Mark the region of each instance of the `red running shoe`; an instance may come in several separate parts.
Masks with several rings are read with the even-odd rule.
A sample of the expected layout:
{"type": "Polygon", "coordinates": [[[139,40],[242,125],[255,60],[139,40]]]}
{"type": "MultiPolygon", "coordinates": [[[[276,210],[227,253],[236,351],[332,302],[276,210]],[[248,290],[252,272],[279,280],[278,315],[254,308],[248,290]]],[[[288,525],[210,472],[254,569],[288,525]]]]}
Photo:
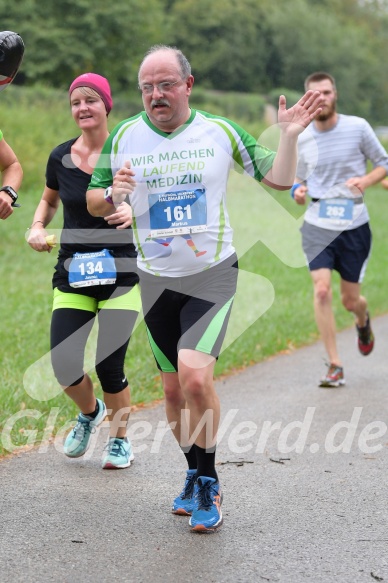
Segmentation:
{"type": "Polygon", "coordinates": [[[356,328],[358,336],[358,347],[361,354],[365,356],[369,355],[372,351],[374,347],[374,335],[371,328],[369,314],[367,311],[367,321],[365,327],[359,327],[356,323],[356,328]]]}

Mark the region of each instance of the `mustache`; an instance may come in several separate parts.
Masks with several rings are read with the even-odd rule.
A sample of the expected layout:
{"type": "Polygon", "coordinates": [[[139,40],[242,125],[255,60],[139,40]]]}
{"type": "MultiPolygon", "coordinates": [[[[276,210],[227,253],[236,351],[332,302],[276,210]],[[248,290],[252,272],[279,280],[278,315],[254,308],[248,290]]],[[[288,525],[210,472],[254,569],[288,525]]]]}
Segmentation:
{"type": "Polygon", "coordinates": [[[166,99],[159,99],[155,100],[152,100],[151,103],[151,107],[153,108],[158,105],[163,105],[169,107],[170,107],[170,104],[168,100],[166,99]]]}

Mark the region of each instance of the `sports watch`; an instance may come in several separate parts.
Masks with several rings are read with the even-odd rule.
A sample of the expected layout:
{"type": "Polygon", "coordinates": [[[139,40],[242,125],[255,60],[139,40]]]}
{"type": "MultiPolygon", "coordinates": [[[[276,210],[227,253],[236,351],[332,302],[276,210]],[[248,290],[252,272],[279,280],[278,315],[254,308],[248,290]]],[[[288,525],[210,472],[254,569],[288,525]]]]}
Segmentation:
{"type": "Polygon", "coordinates": [[[112,198],[112,186],[107,187],[104,194],[104,200],[108,203],[113,205],[114,203],[113,199],[112,198]]]}
{"type": "Polygon", "coordinates": [[[2,186],[4,187],[0,188],[0,192],[3,191],[7,193],[11,198],[12,199],[12,203],[11,206],[14,207],[20,207],[20,205],[15,203],[17,202],[18,196],[17,192],[10,186],[2,186]]]}

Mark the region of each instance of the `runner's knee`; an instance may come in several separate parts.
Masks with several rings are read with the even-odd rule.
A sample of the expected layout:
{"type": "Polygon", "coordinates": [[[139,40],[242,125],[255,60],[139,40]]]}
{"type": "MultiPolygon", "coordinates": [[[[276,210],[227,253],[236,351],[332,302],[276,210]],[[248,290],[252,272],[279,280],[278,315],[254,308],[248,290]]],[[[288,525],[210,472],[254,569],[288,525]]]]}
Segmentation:
{"type": "Polygon", "coordinates": [[[318,282],[315,286],[314,293],[316,300],[320,303],[325,303],[332,300],[331,299],[332,295],[330,286],[323,282],[318,282]]]}
{"type": "Polygon", "coordinates": [[[342,303],[344,307],[347,311],[353,312],[356,310],[359,299],[351,296],[342,296],[342,303]]]}
{"type": "Polygon", "coordinates": [[[54,350],[51,351],[51,361],[54,374],[59,384],[66,387],[78,385],[84,379],[84,374],[82,361],[79,360],[75,354],[73,358],[64,358],[63,352],[54,350]]]}

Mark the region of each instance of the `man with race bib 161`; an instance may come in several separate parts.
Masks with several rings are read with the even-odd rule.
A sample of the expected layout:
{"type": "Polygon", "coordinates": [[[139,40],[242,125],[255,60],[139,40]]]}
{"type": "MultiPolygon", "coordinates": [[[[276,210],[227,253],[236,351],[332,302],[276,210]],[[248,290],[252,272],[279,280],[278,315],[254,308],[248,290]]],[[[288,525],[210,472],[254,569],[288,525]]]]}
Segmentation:
{"type": "Polygon", "coordinates": [[[383,180],[388,170],[388,156],[367,121],[359,117],[340,114],[336,111],[337,93],[334,77],[324,72],[317,72],[308,76],[305,82],[305,89],[319,90],[324,98],[323,110],[300,136],[298,142],[299,157],[296,182],[291,189],[291,195],[298,204],[305,204],[307,195],[311,198],[301,230],[303,249],[309,266],[314,288],[314,306],[316,322],[329,358],[328,369],[318,385],[322,387],[337,387],[345,384],[343,367],[337,350],[335,320],[332,305],[332,288],[331,283],[332,269],[340,274],[340,292],[343,306],[354,314],[360,354],[367,356],[374,348],[374,340],[366,298],[359,293],[370,253],[372,239],[369,224],[369,216],[364,200],[365,189],[383,180]],[[367,172],[368,160],[373,165],[372,171],[367,172]]]}
{"type": "Polygon", "coordinates": [[[189,108],[189,98],[194,82],[189,61],[176,47],[156,46],[149,49],[140,66],[138,80],[145,111],[121,123],[114,129],[105,145],[89,186],[87,196],[89,213],[103,217],[128,194],[133,213],[134,238],[137,249],[142,303],[149,340],[162,378],[167,418],[188,464],[185,484],[182,493],[174,499],[172,509],[175,514],[191,515],[190,525],[193,532],[215,531],[222,523],[221,503],[222,497],[215,465],[215,454],[220,408],[213,382],[214,366],[220,352],[236,288],[237,262],[226,205],[226,192],[229,173],[235,165],[255,179],[281,190],[289,189],[294,181],[297,158],[297,137],[320,110],[320,93],[308,91],[293,108],[287,109],[284,95],[279,100],[280,141],[277,153],[257,144],[256,139],[229,120],[189,108]]]}

